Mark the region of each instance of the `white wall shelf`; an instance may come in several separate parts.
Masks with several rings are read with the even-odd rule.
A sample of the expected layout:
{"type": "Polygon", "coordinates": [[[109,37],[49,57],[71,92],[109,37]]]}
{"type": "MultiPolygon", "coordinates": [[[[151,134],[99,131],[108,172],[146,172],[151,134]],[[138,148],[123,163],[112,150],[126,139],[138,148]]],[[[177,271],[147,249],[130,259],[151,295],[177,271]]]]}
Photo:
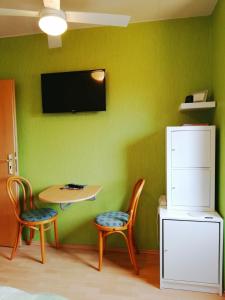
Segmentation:
{"type": "Polygon", "coordinates": [[[216,102],[214,101],[207,101],[205,102],[201,102],[185,103],[181,103],[181,105],[179,107],[179,111],[185,111],[196,110],[211,109],[216,107],[216,102]]]}

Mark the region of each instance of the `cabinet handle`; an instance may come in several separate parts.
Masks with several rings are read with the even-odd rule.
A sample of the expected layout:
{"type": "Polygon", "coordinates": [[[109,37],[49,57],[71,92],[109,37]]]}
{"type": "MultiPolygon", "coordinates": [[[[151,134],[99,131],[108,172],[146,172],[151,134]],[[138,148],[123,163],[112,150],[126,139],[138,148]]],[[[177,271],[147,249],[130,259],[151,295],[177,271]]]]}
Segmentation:
{"type": "Polygon", "coordinates": [[[175,151],[175,148],[172,148],[172,151],[175,151]]]}
{"type": "Polygon", "coordinates": [[[177,187],[172,187],[172,190],[175,190],[176,188],[177,187]]]}

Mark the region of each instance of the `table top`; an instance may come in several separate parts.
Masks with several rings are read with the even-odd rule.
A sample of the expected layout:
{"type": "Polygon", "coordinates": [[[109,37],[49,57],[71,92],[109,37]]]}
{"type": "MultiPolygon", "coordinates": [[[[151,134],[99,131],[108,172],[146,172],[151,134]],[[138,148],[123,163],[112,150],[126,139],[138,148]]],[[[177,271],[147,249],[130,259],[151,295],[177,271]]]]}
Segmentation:
{"type": "Polygon", "coordinates": [[[73,203],[91,199],[95,198],[97,194],[101,189],[102,187],[98,185],[94,186],[88,185],[81,189],[61,189],[65,186],[63,185],[56,185],[50,187],[43,191],[39,194],[39,199],[42,201],[50,203],[62,203],[60,204],[67,203],[73,203]]]}

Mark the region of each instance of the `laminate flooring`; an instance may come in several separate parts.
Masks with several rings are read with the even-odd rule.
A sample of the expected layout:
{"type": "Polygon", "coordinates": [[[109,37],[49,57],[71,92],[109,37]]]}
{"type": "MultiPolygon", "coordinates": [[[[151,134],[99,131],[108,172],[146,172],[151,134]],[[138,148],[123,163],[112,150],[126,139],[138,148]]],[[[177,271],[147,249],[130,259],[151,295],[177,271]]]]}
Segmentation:
{"type": "Polygon", "coordinates": [[[101,272],[97,271],[98,257],[98,252],[90,249],[69,248],[67,247],[58,249],[48,246],[46,247],[47,261],[43,266],[39,261],[40,255],[40,247],[34,244],[30,246],[24,245],[19,248],[16,256],[12,261],[8,260],[10,253],[10,248],[0,247],[0,285],[5,286],[9,286],[27,291],[33,293],[54,293],[66,297],[71,300],[132,300],[136,299],[141,300],[219,300],[223,298],[218,295],[196,292],[170,290],[166,289],[162,290],[159,289],[159,256],[157,252],[137,255],[138,263],[140,267],[140,276],[135,275],[126,252],[106,252],[103,259],[103,268],[101,272]]]}

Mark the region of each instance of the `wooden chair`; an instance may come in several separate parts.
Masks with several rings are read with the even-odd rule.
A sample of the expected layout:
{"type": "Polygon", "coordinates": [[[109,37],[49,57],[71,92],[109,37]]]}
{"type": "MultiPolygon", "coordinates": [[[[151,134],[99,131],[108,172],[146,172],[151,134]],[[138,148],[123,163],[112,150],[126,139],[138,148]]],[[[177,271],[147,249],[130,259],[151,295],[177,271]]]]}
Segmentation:
{"type": "Polygon", "coordinates": [[[41,262],[45,264],[45,247],[44,232],[50,229],[52,224],[54,225],[54,233],[56,248],[58,248],[58,242],[57,219],[57,213],[54,209],[48,208],[42,208],[36,209],[33,200],[32,188],[30,182],[26,179],[22,177],[18,176],[10,176],[7,181],[7,191],[12,204],[15,216],[18,222],[18,231],[17,235],[12,251],[10,259],[14,257],[20,240],[23,227],[26,227],[30,229],[29,239],[27,239],[27,244],[31,244],[36,229],[40,232],[41,254],[41,262]],[[45,225],[49,225],[46,228],[45,225]]]}
{"type": "Polygon", "coordinates": [[[104,250],[106,237],[114,233],[121,234],[124,238],[126,242],[131,262],[137,274],[139,273],[139,271],[135,256],[135,247],[136,249],[134,238],[133,229],[136,217],[137,208],[140,196],[145,183],[145,179],[141,179],[137,181],[134,187],[129,207],[127,212],[108,212],[98,215],[95,220],[95,224],[98,230],[99,240],[99,271],[101,271],[102,265],[103,252],[104,250]],[[127,232],[127,235],[124,233],[127,232]]]}

